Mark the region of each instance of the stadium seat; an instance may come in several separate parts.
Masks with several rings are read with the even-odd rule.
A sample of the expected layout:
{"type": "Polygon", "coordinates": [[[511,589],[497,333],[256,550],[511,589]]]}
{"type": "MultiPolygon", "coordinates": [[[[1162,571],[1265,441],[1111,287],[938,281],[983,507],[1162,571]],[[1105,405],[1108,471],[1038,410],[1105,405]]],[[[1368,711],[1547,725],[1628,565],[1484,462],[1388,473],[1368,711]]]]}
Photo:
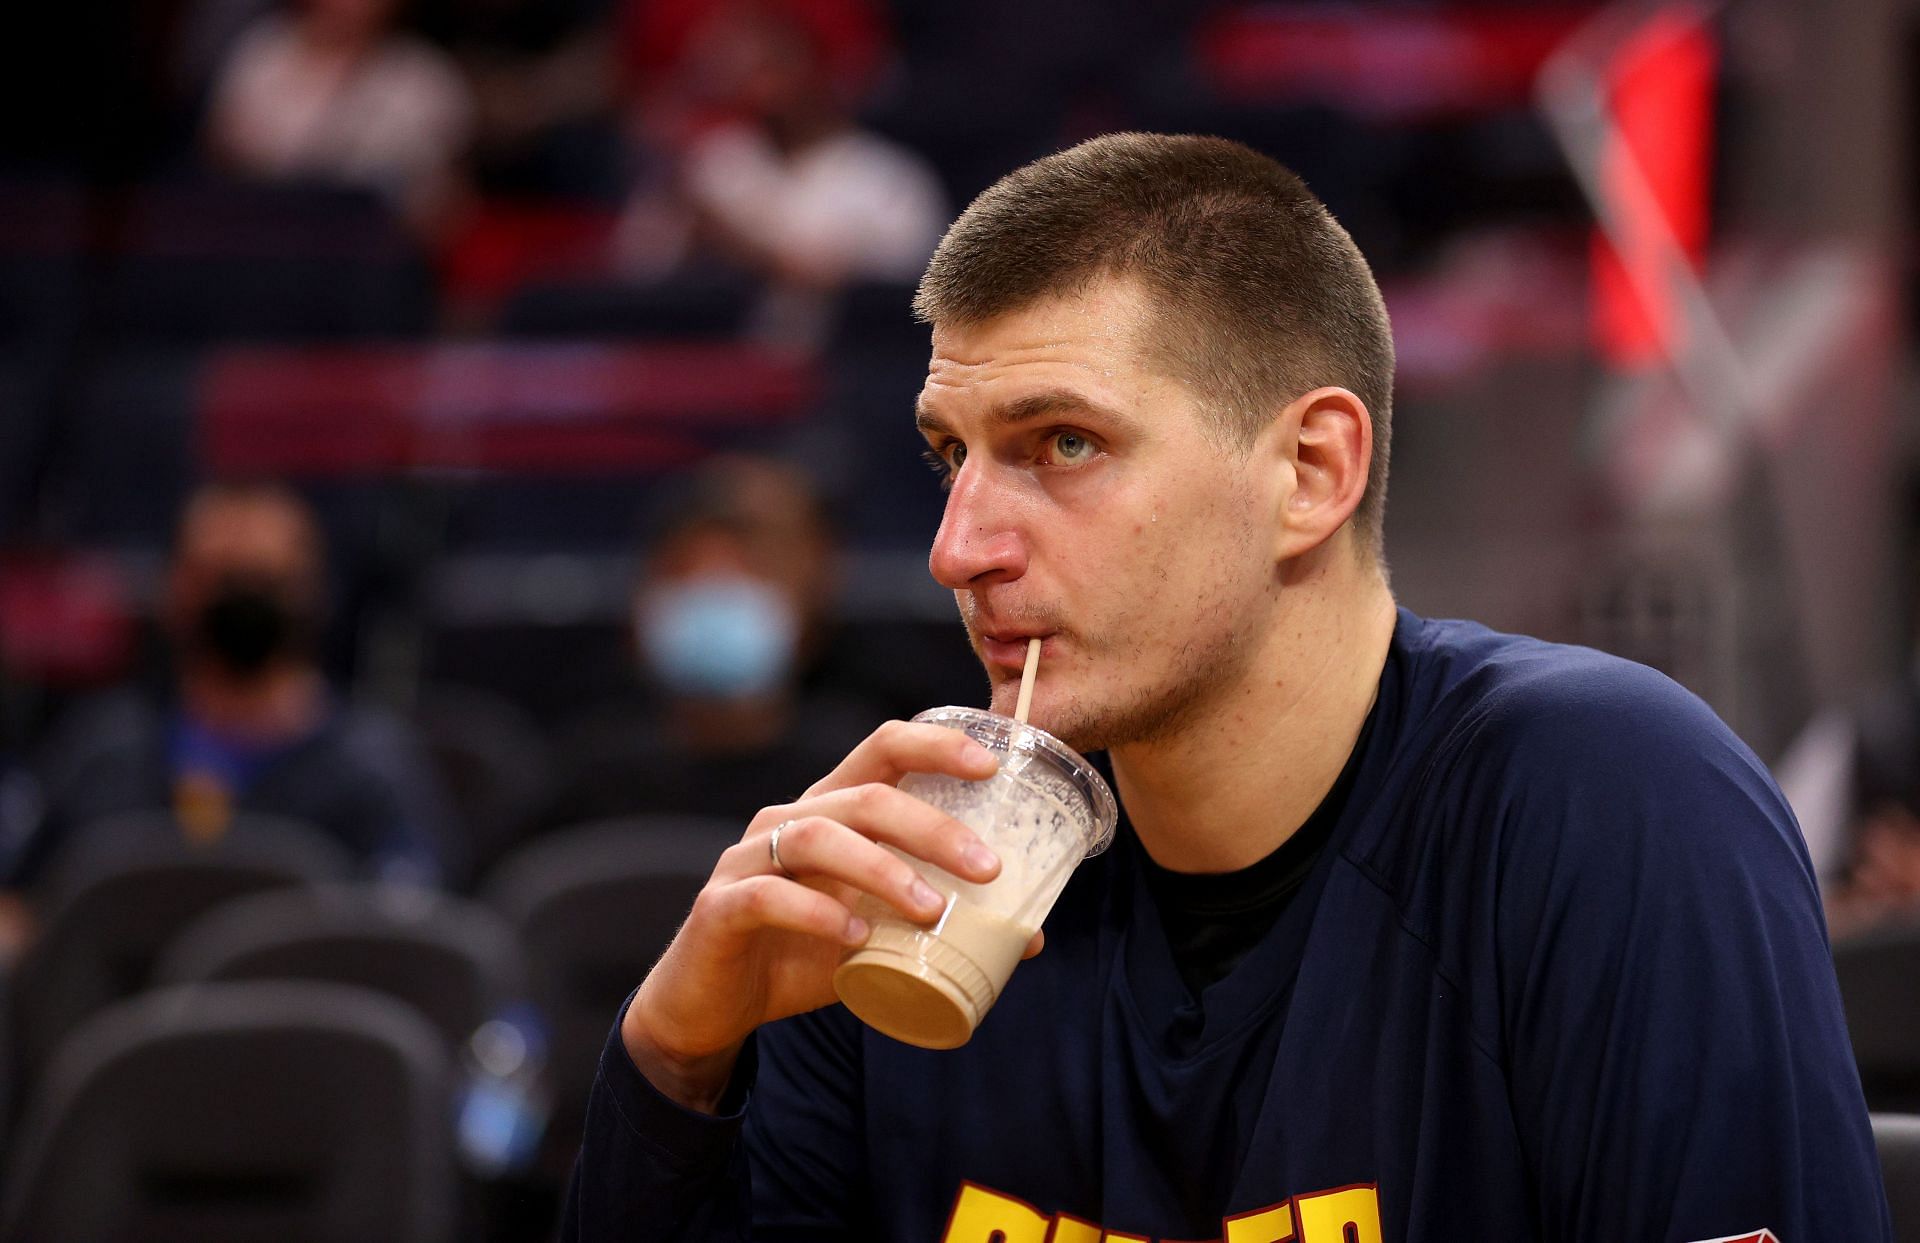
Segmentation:
{"type": "Polygon", "coordinates": [[[439,685],[426,688],[411,715],[419,729],[466,837],[461,854],[477,875],[511,847],[545,805],[552,777],[545,741],[529,716],[507,698],[474,687],[439,685]]]}
{"type": "Polygon", "coordinates": [[[1876,1114],[1871,1119],[1888,1196],[1896,1243],[1920,1243],[1920,1115],[1876,1114]]]}
{"type": "Polygon", "coordinates": [[[1834,943],[1835,966],[1864,1091],[1871,1110],[1920,1114],[1920,985],[1920,921],[1886,925],[1834,943]]]}
{"type": "Polygon", "coordinates": [[[17,180],[0,175],[0,539],[11,538],[30,525],[47,457],[58,437],[60,381],[69,367],[84,306],[85,242],[88,197],[78,185],[56,180],[17,180]]]}
{"type": "Polygon", "coordinates": [[[556,1106],[553,1134],[576,1137],[600,1053],[624,997],[637,986],[679,927],[720,853],[739,836],[738,826],[725,822],[675,818],[634,817],[561,830],[526,845],[502,860],[482,886],[482,898],[505,914],[518,930],[534,971],[533,993],[551,1024],[550,1066],[556,1106]]]}
{"type": "Polygon", "coordinates": [[[52,383],[43,375],[48,369],[42,360],[16,358],[17,351],[0,350],[0,541],[14,542],[30,525],[54,434],[52,383]]]}
{"type": "Polygon", "coordinates": [[[595,278],[531,283],[510,296],[501,314],[501,332],[507,336],[561,338],[732,339],[742,335],[758,292],[753,282],[742,277],[717,272],[691,274],[650,282],[595,278]]]}
{"type": "Polygon", "coordinates": [[[103,1010],[71,1034],[40,1083],[12,1158],[2,1234],[9,1240],[59,1239],[69,1243],[222,1243],[270,1239],[328,1243],[378,1239],[401,1243],[440,1243],[453,1237],[457,1186],[452,1152],[450,1078],[442,1044],[426,1022],[405,1005],[369,991],[332,984],[273,982],[193,986],[150,993],[103,1010]]]}
{"type": "Polygon", "coordinates": [[[194,922],[174,939],[154,970],[155,985],[282,979],[325,981],[368,988],[406,1002],[427,1019],[454,1050],[461,1049],[479,1026],[527,999],[528,976],[525,958],[511,929],[500,915],[481,904],[419,890],[350,885],[272,891],[232,900],[194,922]]]}
{"type": "Polygon", "coordinates": [[[101,353],[75,380],[49,453],[49,488],[74,537],[88,543],[160,548],[165,545],[179,510],[202,467],[196,460],[195,393],[201,366],[198,355],[187,350],[142,348],[101,353]]]}
{"type": "Polygon", "coordinates": [[[434,313],[431,271],[401,222],[373,195],[334,187],[208,181],[146,187],[128,209],[121,255],[105,283],[100,310],[102,330],[122,342],[303,341],[403,337],[427,332],[434,313]]]}
{"type": "Polygon", "coordinates": [[[207,847],[187,844],[168,815],[123,816],[81,831],[50,864],[39,899],[43,930],[20,961],[11,992],[18,1069],[31,1076],[69,1029],[102,1006],[142,989],[163,946],[174,934],[217,905],[240,896],[275,887],[345,880],[353,870],[349,857],[335,843],[305,826],[264,817],[240,816],[221,839],[207,847]]]}
{"type": "Polygon", "coordinates": [[[13,350],[37,348],[57,344],[75,329],[84,301],[84,272],[90,202],[88,193],[80,184],[56,179],[19,179],[0,176],[0,340],[13,350]]]}
{"type": "Polygon", "coordinates": [[[821,410],[836,443],[831,454],[818,455],[817,468],[841,500],[838,511],[848,541],[855,546],[923,553],[943,514],[944,494],[920,459],[927,446],[914,428],[911,412],[926,374],[930,331],[911,315],[912,288],[888,283],[861,283],[845,289],[828,349],[827,394],[821,410]]]}

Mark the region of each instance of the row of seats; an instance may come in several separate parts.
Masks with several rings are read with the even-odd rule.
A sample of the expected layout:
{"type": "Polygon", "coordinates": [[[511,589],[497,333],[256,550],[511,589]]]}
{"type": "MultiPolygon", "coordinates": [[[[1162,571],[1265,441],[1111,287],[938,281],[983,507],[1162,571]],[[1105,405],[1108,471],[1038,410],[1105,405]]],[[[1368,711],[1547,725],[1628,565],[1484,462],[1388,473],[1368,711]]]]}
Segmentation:
{"type": "MultiPolygon", "coordinates": [[[[100,1033],[121,1030],[135,1017],[158,1027],[201,1019],[199,996],[224,997],[244,982],[300,980],[369,991],[403,1006],[447,1069],[459,1155],[473,1176],[517,1171],[552,1186],[564,1176],[599,1053],[620,1003],[664,947],[736,826],[699,821],[636,818],[565,830],[518,849],[489,873],[475,899],[351,884],[349,863],[331,843],[295,824],[249,819],[209,847],[188,847],[176,833],[138,818],[91,829],[48,879],[45,924],[10,981],[13,1082],[29,1086],[11,1167],[18,1176],[57,1142],[84,1068],[121,1055],[100,1033]],[[174,1000],[124,1008],[152,988],[174,1000]]],[[[202,1087],[241,1114],[277,1097],[234,1090],[202,1079],[202,1087]]],[[[232,1001],[235,1015],[265,1014],[278,1002],[232,1001]]],[[[299,1126],[263,1152],[310,1144],[299,1126]]],[[[125,1109],[158,1108],[137,1094],[125,1109]]]]}
{"type": "Polygon", "coordinates": [[[409,1006],[367,989],[307,982],[255,982],[159,990],[113,1006],[76,1031],[46,1076],[11,1163],[0,1237],[120,1243],[218,1243],[265,1239],[440,1243],[462,1232],[451,1115],[455,1094],[450,1061],[430,1025],[409,1006]]]}
{"type": "MultiPolygon", "coordinates": [[[[0,223],[17,225],[0,238],[0,343],[31,347],[80,330],[96,345],[123,348],[274,342],[307,343],[426,339],[442,328],[436,277],[426,252],[376,197],[331,186],[210,181],[87,194],[0,181],[0,223]]],[[[500,293],[487,323],[501,337],[732,340],[744,336],[765,289],[751,274],[714,265],[657,277],[630,277],[604,261],[552,272],[530,271],[500,293]]]]}
{"type": "MultiPolygon", "coordinates": [[[[847,498],[846,527],[855,544],[892,547],[922,541],[939,513],[908,414],[925,368],[926,334],[908,313],[909,290],[883,284],[848,291],[836,336],[818,365],[725,339],[692,342],[667,328],[685,309],[672,290],[595,285],[546,292],[540,337],[465,345],[397,344],[383,335],[353,346],[307,342],[279,347],[177,339],[96,342],[81,356],[30,346],[0,325],[0,512],[0,538],[38,522],[82,543],[153,547],[163,543],[185,493],[197,479],[220,471],[288,477],[338,495],[353,512],[400,505],[411,495],[441,500],[451,512],[448,539],[466,547],[618,548],[632,542],[636,501],[647,480],[717,449],[768,451],[810,444],[847,498]]],[[[235,284],[215,273],[190,281],[232,297],[235,284]]],[[[270,324],[273,318],[240,307],[235,322],[270,324]]],[[[159,318],[184,325],[194,316],[167,310],[159,318]]],[[[274,288],[301,289],[313,282],[275,279],[274,288]]],[[[8,265],[0,255],[0,301],[4,301],[8,265]]]]}
{"type": "MultiPolygon", "coordinates": [[[[329,843],[292,824],[250,821],[205,849],[132,821],[96,827],[50,878],[47,925],[13,981],[15,1060],[32,1088],[7,1168],[6,1238],[450,1237],[461,1221],[458,1169],[485,1175],[515,1160],[535,1163],[551,1182],[564,1175],[599,1052],[621,998],[646,972],[734,831],[728,824],[640,819],[573,828],[516,851],[487,877],[478,900],[346,884],[347,863],[329,843]],[[550,1115],[542,1145],[527,1130],[550,1115]]],[[[1861,1007],[1920,950],[1920,936],[1885,934],[1837,948],[1869,1092],[1913,1084],[1917,1058],[1894,1038],[1898,1015],[1861,1007]]],[[[1901,1239],[1920,1238],[1920,1118],[1876,1120],[1901,1239]]]]}
{"type": "MultiPolygon", "coordinates": [[[[318,1243],[379,1238],[399,1243],[443,1243],[460,1229],[452,1145],[448,1142],[449,1068],[428,1026],[405,1006],[367,990],[324,984],[253,983],[162,990],[114,1007],[78,1034],[49,1084],[46,1100],[16,1161],[0,1229],[8,1240],[59,1238],[73,1243],[220,1243],[225,1240],[300,1239],[318,1243]]],[[[1920,1243],[1920,1116],[1876,1115],[1872,1119],[1898,1243],[1920,1243]]]]}
{"type": "Polygon", "coordinates": [[[1834,959],[1862,1083],[1870,1107],[1891,1112],[1920,1114],[1920,919],[1888,924],[1836,941],[1834,959]]]}
{"type": "Polygon", "coordinates": [[[130,342],[289,339],[333,340],[427,334],[436,320],[434,280],[426,257],[399,221],[371,194],[318,185],[265,185],[212,181],[88,193],[58,185],[0,184],[0,219],[21,223],[0,246],[0,339],[29,339],[40,333],[83,328],[102,339],[130,342]]]}

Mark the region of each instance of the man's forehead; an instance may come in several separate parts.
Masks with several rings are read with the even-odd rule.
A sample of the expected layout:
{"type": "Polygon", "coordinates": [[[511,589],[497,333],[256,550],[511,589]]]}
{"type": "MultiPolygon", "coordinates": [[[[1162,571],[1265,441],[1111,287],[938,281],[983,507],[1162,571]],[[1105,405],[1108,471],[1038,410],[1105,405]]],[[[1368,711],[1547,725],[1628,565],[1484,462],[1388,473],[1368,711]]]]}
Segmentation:
{"type": "Polygon", "coordinates": [[[214,498],[197,502],[184,519],[177,543],[177,554],[187,560],[208,560],[304,566],[318,556],[318,533],[303,512],[272,498],[214,498]]]}
{"type": "Polygon", "coordinates": [[[1072,394],[1088,405],[1122,406],[1146,388],[1164,382],[1143,344],[1149,305],[1130,282],[1105,281],[1088,289],[1035,301],[999,316],[973,323],[935,325],[927,375],[916,410],[938,423],[938,409],[979,397],[998,405],[1024,401],[1038,394],[1050,394],[1046,404],[1064,405],[1072,394]]]}
{"type": "Polygon", "coordinates": [[[1151,297],[1135,279],[1125,277],[1104,277],[1086,284],[1026,301],[992,317],[958,323],[935,322],[932,333],[933,360],[972,366],[990,362],[997,356],[1040,349],[1071,349],[1075,347],[1130,354],[1138,352],[1154,309],[1151,297]]]}

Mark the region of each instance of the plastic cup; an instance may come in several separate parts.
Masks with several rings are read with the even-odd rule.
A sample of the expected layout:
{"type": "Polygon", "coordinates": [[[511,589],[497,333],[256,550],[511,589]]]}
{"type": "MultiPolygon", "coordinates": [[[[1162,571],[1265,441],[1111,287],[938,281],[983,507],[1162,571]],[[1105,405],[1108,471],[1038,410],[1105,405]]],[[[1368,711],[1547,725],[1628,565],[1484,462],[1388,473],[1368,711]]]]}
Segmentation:
{"type": "Polygon", "coordinates": [[[1001,857],[1002,871],[987,884],[969,883],[934,865],[899,852],[947,902],[941,915],[929,925],[916,922],[870,894],[855,906],[872,930],[865,944],[848,952],[835,972],[834,985],[840,1000],[865,1023],[888,1036],[922,1048],[949,1049],[964,1045],[994,1002],[1079,861],[1102,851],[1112,839],[1118,807],[1106,781],[1086,760],[1045,731],[996,714],[964,706],[924,711],[913,719],[962,729],[1002,760],[996,775],[978,782],[943,775],[909,774],[899,787],[966,823],[1001,857]]]}

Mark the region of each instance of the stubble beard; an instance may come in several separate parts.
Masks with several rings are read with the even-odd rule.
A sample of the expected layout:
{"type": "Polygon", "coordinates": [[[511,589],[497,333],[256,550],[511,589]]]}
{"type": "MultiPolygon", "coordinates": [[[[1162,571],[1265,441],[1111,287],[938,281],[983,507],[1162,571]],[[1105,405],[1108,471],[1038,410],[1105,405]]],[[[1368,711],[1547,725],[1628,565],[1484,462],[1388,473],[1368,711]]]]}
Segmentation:
{"type": "MultiPolygon", "coordinates": [[[[1153,683],[1117,690],[1114,700],[1096,700],[1084,693],[1034,719],[1034,723],[1080,753],[1134,744],[1156,742],[1178,734],[1206,712],[1224,690],[1243,677],[1251,654],[1236,627],[1222,626],[1196,638],[1192,632],[1182,642],[1165,673],[1153,683]]],[[[1075,643],[1076,650],[1088,667],[1122,671],[1137,667],[1153,654],[1145,645],[1097,646],[1075,643]]],[[[1003,680],[994,686],[996,707],[1004,697],[1007,702],[1006,714],[1011,716],[1011,702],[1018,690],[1018,677],[1003,680]]]]}

